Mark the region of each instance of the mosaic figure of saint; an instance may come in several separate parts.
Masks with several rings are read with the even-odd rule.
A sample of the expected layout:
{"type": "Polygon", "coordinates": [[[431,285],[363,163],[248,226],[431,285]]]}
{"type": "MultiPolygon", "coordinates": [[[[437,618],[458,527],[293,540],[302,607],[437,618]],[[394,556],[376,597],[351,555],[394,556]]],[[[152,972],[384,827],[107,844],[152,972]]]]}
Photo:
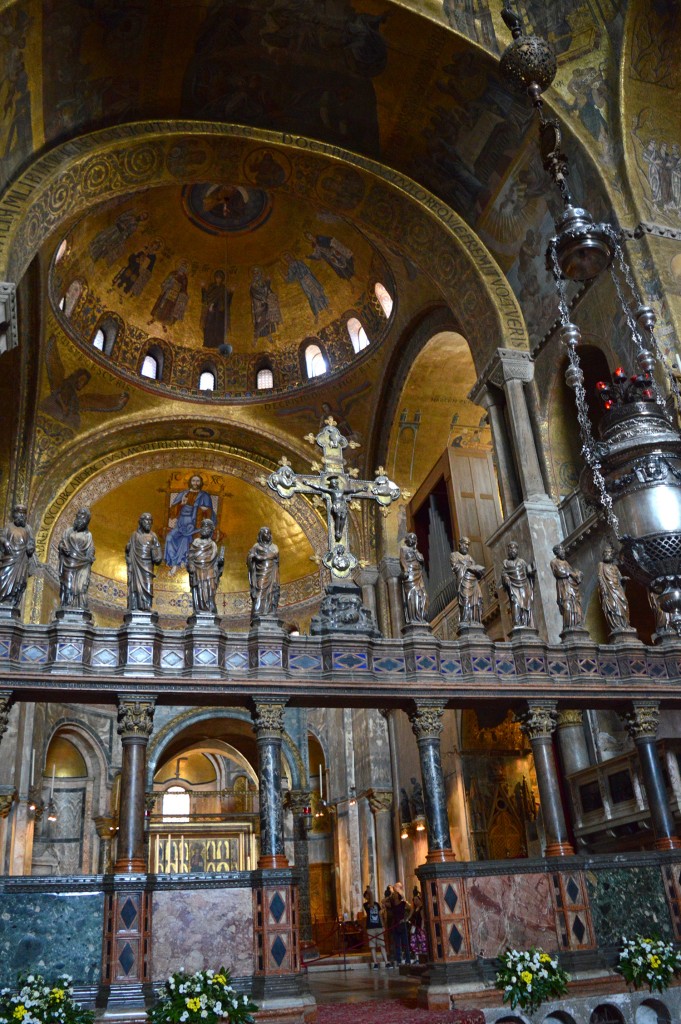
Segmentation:
{"type": "Polygon", "coordinates": [[[328,264],[341,279],[349,280],[355,275],[354,254],[350,249],[337,239],[332,236],[322,235],[316,235],[306,232],[306,238],[311,242],[313,247],[309,259],[322,260],[328,264]]]}
{"type": "Polygon", "coordinates": [[[316,320],[320,312],[329,307],[329,302],[323,286],[303,261],[294,257],[292,253],[284,252],[284,259],[287,265],[287,271],[285,280],[289,283],[298,283],[307,298],[312,312],[316,320]]]}
{"type": "Polygon", "coordinates": [[[99,231],[92,240],[89,247],[90,255],[94,263],[104,258],[109,268],[122,257],[125,244],[130,237],[136,232],[140,225],[148,219],[148,213],[135,214],[132,210],[123,212],[117,219],[114,224],[99,231]]]}
{"type": "Polygon", "coordinates": [[[207,348],[217,348],[225,342],[230,328],[230,311],[233,292],[227,288],[225,273],[221,270],[215,270],[211,284],[201,286],[202,305],[201,324],[203,334],[203,346],[207,348]]]}
{"type": "Polygon", "coordinates": [[[183,319],[188,301],[188,279],[189,263],[185,259],[179,261],[177,268],[168,275],[161,286],[161,291],[151,311],[151,318],[148,322],[149,326],[158,321],[162,325],[162,329],[167,332],[168,327],[183,319]]]}
{"type": "Polygon", "coordinates": [[[271,279],[266,277],[260,267],[254,267],[250,290],[254,337],[254,342],[261,338],[271,338],[283,321],[279,300],[271,285],[271,279]]]}
{"type": "Polygon", "coordinates": [[[197,534],[203,521],[207,519],[214,521],[214,512],[211,497],[203,488],[203,478],[198,474],[193,474],[190,478],[188,488],[174,495],[171,501],[169,524],[171,528],[166,538],[164,554],[164,561],[170,568],[172,576],[176,572],[178,567],[187,563],[187,557],[192,538],[197,534]]]}
{"type": "Polygon", "coordinates": [[[51,392],[40,404],[40,409],[64,425],[74,429],[79,429],[81,413],[86,411],[97,412],[111,412],[120,410],[126,405],[129,397],[127,391],[109,395],[92,392],[82,393],[91,380],[91,373],[82,366],[67,375],[61,359],[55,337],[51,336],[46,345],[45,360],[51,392]]]}
{"type": "Polygon", "coordinates": [[[125,294],[140,295],[151,277],[161,245],[160,241],[155,241],[135,252],[129,254],[126,265],[118,271],[112,280],[112,288],[116,287],[125,294]]]}

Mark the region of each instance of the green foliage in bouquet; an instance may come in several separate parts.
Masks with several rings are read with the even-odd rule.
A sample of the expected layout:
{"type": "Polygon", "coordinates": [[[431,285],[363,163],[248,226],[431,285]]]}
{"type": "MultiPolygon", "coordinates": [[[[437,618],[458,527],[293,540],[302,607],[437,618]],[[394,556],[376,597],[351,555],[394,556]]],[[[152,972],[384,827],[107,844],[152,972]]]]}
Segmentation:
{"type": "Polygon", "coordinates": [[[638,988],[646,985],[651,991],[663,992],[667,989],[673,977],[681,972],[681,953],[670,944],[658,938],[646,938],[638,935],[631,939],[624,937],[617,967],[627,982],[638,988]]]}
{"type": "Polygon", "coordinates": [[[85,1009],[74,1001],[70,975],[60,975],[55,984],[48,984],[41,975],[31,973],[18,975],[15,991],[7,987],[0,990],[0,1024],[93,1024],[95,1013],[85,1009]]]}
{"type": "Polygon", "coordinates": [[[257,1006],[245,995],[241,995],[232,987],[230,972],[223,968],[216,972],[212,970],[200,971],[190,975],[180,971],[171,975],[165,983],[159,999],[149,1014],[150,1024],[216,1024],[227,1021],[231,1024],[252,1024],[257,1006]]]}
{"type": "Polygon", "coordinates": [[[570,977],[559,965],[557,960],[540,948],[532,947],[527,951],[509,950],[498,958],[501,965],[496,977],[496,987],[502,990],[504,1003],[510,1003],[512,1008],[518,1006],[530,1012],[535,1011],[545,1000],[558,999],[565,995],[570,977]]]}

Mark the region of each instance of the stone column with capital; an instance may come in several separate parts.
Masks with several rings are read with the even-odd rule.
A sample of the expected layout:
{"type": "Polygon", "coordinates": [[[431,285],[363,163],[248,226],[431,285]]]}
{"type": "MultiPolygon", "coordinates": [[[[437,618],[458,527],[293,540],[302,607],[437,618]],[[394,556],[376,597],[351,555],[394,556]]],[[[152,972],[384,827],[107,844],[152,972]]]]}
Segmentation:
{"type": "Polygon", "coordinates": [[[103,874],[108,874],[111,870],[111,853],[112,841],[115,834],[114,818],[107,816],[98,816],[93,819],[95,827],[100,843],[98,857],[98,873],[103,874]]]}
{"type": "Polygon", "coordinates": [[[281,792],[281,756],[284,725],[285,702],[255,699],[253,703],[252,715],[258,751],[259,801],[260,811],[260,856],[257,867],[268,869],[288,867],[288,862],[284,851],[283,810],[281,792]]]}
{"type": "Polygon", "coordinates": [[[557,727],[558,739],[564,772],[567,776],[589,767],[591,762],[589,757],[583,723],[583,712],[579,709],[567,709],[559,711],[557,719],[557,727]]]}
{"type": "Polygon", "coordinates": [[[119,698],[118,713],[118,730],[122,743],[122,760],[119,811],[119,826],[116,861],[114,868],[115,873],[140,873],[146,871],[144,839],[145,809],[145,771],[146,749],[153,727],[155,699],[147,697],[132,697],[124,696],[119,698]]]}
{"type": "Polygon", "coordinates": [[[401,569],[399,558],[391,557],[384,557],[378,567],[380,574],[386,585],[388,593],[388,601],[390,617],[391,635],[397,638],[401,638],[403,629],[405,625],[405,620],[401,579],[401,569]]]}
{"type": "Polygon", "coordinates": [[[640,762],[642,779],[649,807],[655,840],[655,848],[661,850],[673,850],[681,848],[681,839],[679,839],[670,807],[656,743],[656,739],[660,712],[659,703],[655,701],[633,702],[631,712],[623,716],[627,729],[635,744],[640,762]]]}
{"type": "Polygon", "coordinates": [[[574,856],[574,849],[569,839],[561,796],[553,747],[552,736],[558,720],[557,702],[548,700],[529,701],[526,711],[518,717],[522,729],[530,740],[537,776],[541,808],[547,843],[545,854],[548,857],[574,856]]]}
{"type": "Polygon", "coordinates": [[[380,623],[377,602],[376,587],[379,577],[379,571],[377,566],[369,565],[357,569],[354,574],[353,579],[360,587],[362,591],[362,601],[364,606],[369,609],[372,615],[373,619],[380,628],[380,623]]]}
{"type": "Polygon", "coordinates": [[[444,779],[441,762],[440,737],[443,728],[442,717],[446,705],[442,702],[417,700],[409,717],[419,750],[424,797],[428,846],[427,863],[454,861],[455,857],[452,849],[444,779]]]}
{"type": "Polygon", "coordinates": [[[308,790],[290,790],[289,795],[289,805],[293,815],[293,843],[296,869],[300,872],[300,877],[298,894],[300,939],[303,945],[313,943],[310,898],[309,861],[308,838],[309,829],[312,823],[311,806],[312,793],[308,790]]]}
{"type": "Polygon", "coordinates": [[[380,790],[370,789],[366,794],[370,809],[373,815],[376,859],[376,886],[377,894],[382,894],[388,884],[392,884],[395,879],[402,876],[398,875],[394,855],[393,828],[393,793],[389,790],[380,790]]]}
{"type": "MultiPolygon", "coordinates": [[[[556,605],[555,581],[550,565],[554,555],[553,549],[564,538],[557,506],[547,493],[525,393],[525,386],[533,380],[534,363],[528,351],[499,348],[491,359],[469,397],[480,404],[490,403],[483,395],[504,395],[506,418],[510,429],[514,474],[519,486],[521,500],[491,537],[483,539],[493,554],[496,577],[499,581],[508,541],[517,542],[525,560],[536,566],[534,602],[534,616],[539,633],[551,643],[557,643],[563,628],[562,617],[556,605]]],[[[504,630],[508,633],[512,625],[505,600],[500,602],[504,630]]],[[[507,489],[504,511],[512,499],[507,482],[499,479],[500,490],[507,489]]],[[[504,469],[497,450],[499,475],[512,472],[508,466],[504,469]]],[[[502,417],[490,407],[490,419],[502,417]]]]}
{"type": "Polygon", "coordinates": [[[104,911],[104,951],[100,989],[97,999],[98,1006],[107,1007],[113,1015],[119,1007],[144,1011],[153,995],[150,980],[151,948],[151,893],[147,890],[145,844],[145,772],[146,750],[153,726],[155,697],[121,694],[118,700],[118,730],[122,744],[122,760],[117,851],[112,891],[106,893],[104,911]]]}

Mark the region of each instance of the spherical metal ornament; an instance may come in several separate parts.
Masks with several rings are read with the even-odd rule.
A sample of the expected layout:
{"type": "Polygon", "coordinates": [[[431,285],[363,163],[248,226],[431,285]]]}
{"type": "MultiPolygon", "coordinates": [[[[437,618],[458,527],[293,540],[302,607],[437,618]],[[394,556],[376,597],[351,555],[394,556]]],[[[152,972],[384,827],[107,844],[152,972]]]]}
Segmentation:
{"type": "Polygon", "coordinates": [[[500,63],[500,72],[505,80],[514,90],[525,93],[532,83],[536,83],[543,92],[552,84],[557,72],[557,63],[555,53],[549,43],[539,37],[522,35],[514,39],[501,56],[500,63]]]}
{"type": "Polygon", "coordinates": [[[218,350],[219,354],[226,358],[232,355],[233,350],[233,346],[228,343],[224,343],[218,346],[218,350]]]}
{"type": "Polygon", "coordinates": [[[566,385],[574,390],[578,385],[583,383],[584,378],[583,373],[579,367],[569,366],[566,371],[565,376],[566,385]]]}
{"type": "Polygon", "coordinates": [[[653,355],[649,350],[643,349],[637,354],[637,362],[639,367],[643,373],[651,374],[655,366],[655,359],[653,355]]]}
{"type": "Polygon", "coordinates": [[[564,277],[571,280],[584,281],[593,279],[609,266],[614,254],[614,249],[608,225],[594,223],[591,214],[587,211],[578,207],[568,206],[557,228],[555,249],[559,267],[564,277]]]}
{"type": "Polygon", "coordinates": [[[578,326],[572,323],[567,323],[562,329],[560,333],[562,341],[568,346],[575,347],[581,343],[581,332],[578,326]]]}

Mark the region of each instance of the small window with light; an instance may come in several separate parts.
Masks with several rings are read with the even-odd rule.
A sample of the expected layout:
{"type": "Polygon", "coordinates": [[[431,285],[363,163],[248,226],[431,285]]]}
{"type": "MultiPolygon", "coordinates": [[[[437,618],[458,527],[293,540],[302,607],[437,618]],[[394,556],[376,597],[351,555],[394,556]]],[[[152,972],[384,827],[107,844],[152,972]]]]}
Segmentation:
{"type": "Polygon", "coordinates": [[[273,380],[273,373],[272,369],[265,367],[258,370],[256,380],[256,386],[257,390],[268,390],[273,388],[274,381],[273,380]]]}
{"type": "Polygon", "coordinates": [[[141,376],[149,379],[156,380],[158,379],[159,367],[158,361],[152,354],[147,354],[144,358],[140,371],[141,376]]]}
{"type": "Polygon", "coordinates": [[[314,378],[324,375],[327,371],[327,362],[319,346],[315,344],[309,344],[305,350],[305,360],[306,370],[308,378],[314,378]]]}
{"type": "Polygon", "coordinates": [[[394,304],[393,299],[389,292],[382,283],[378,282],[375,285],[374,291],[377,299],[387,319],[390,317],[392,313],[394,304]]]}
{"type": "Polygon", "coordinates": [[[360,321],[356,318],[350,318],[347,323],[347,328],[353,347],[355,353],[358,353],[370,345],[370,341],[365,330],[360,321]]]}
{"type": "Polygon", "coordinates": [[[214,391],[216,386],[216,381],[215,374],[210,370],[203,370],[200,375],[199,382],[199,390],[204,391],[214,391]]]}

